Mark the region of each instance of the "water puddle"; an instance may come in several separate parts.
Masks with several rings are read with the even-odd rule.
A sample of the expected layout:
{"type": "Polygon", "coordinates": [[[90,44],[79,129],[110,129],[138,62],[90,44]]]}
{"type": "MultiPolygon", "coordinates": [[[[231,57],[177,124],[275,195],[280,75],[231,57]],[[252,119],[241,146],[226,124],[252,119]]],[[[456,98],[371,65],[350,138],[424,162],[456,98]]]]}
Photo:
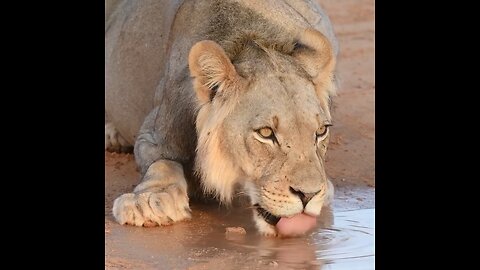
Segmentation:
{"type": "MultiPolygon", "coordinates": [[[[266,265],[280,269],[311,269],[352,270],[375,269],[375,246],[374,242],[375,228],[375,209],[356,210],[336,212],[332,214],[331,210],[323,212],[318,229],[306,237],[281,239],[275,238],[261,237],[256,234],[252,224],[245,224],[248,233],[244,235],[224,235],[225,224],[220,225],[200,241],[195,244],[199,247],[214,246],[217,250],[239,251],[245,259],[244,268],[250,268],[245,266],[256,260],[259,264],[266,265]]],[[[238,224],[234,219],[240,219],[242,215],[234,215],[232,222],[238,224]]]]}
{"type": "Polygon", "coordinates": [[[374,242],[375,230],[375,209],[366,209],[346,211],[334,211],[323,209],[318,228],[306,237],[281,239],[261,236],[257,233],[252,221],[252,211],[246,207],[233,207],[228,210],[217,205],[192,204],[193,216],[191,221],[179,223],[171,226],[147,228],[111,224],[106,243],[107,258],[106,265],[118,266],[118,260],[122,259],[122,267],[128,269],[188,269],[192,270],[209,269],[298,269],[349,270],[375,269],[375,246],[374,242]],[[247,234],[225,234],[226,227],[244,227],[247,234]]]}
{"type": "Polygon", "coordinates": [[[374,240],[375,232],[375,209],[362,209],[335,213],[334,224],[329,228],[320,229],[312,235],[312,240],[316,248],[316,259],[323,263],[322,269],[356,269],[360,270],[367,269],[374,269],[375,249],[375,244],[374,240]]]}

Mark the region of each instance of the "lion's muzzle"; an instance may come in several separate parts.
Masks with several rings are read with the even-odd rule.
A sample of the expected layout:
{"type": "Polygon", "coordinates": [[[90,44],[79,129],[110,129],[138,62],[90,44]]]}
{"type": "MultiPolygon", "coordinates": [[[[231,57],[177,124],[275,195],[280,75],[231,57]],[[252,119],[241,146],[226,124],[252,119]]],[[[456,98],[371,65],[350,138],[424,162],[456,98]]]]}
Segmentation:
{"type": "Polygon", "coordinates": [[[320,193],[321,190],[315,191],[317,192],[305,193],[300,190],[295,189],[290,186],[289,188],[290,192],[291,192],[299,197],[302,202],[304,209],[308,203],[313,197],[319,193],[320,193]]]}

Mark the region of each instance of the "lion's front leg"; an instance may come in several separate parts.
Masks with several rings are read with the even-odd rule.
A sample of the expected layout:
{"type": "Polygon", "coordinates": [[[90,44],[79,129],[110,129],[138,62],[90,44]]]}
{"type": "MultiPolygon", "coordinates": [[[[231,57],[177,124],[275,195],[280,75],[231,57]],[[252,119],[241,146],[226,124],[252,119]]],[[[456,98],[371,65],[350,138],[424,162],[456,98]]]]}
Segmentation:
{"type": "Polygon", "coordinates": [[[191,211],[189,205],[189,199],[187,193],[187,183],[185,179],[182,165],[176,162],[167,160],[159,160],[150,165],[141,183],[134,189],[133,193],[127,193],[120,196],[114,201],[113,210],[113,214],[116,220],[121,224],[126,224],[138,226],[150,226],[165,225],[191,218],[191,211]]]}

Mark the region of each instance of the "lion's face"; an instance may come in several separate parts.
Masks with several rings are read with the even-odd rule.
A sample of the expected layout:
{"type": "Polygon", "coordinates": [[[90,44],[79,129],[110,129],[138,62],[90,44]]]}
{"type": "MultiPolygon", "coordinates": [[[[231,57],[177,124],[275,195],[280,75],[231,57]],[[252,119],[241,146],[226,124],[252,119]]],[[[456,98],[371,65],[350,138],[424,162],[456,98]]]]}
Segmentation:
{"type": "Polygon", "coordinates": [[[331,121],[320,105],[312,82],[300,76],[290,73],[268,75],[255,81],[240,99],[239,103],[235,109],[225,120],[223,124],[225,146],[231,153],[241,170],[247,192],[251,199],[253,205],[258,205],[263,218],[272,225],[277,221],[277,217],[288,217],[303,212],[312,215],[319,215],[324,201],[327,189],[327,180],[324,164],[331,121]],[[276,216],[270,218],[267,213],[276,216]]]}
{"type": "MultiPolygon", "coordinates": [[[[242,185],[251,199],[252,205],[256,206],[254,217],[258,228],[263,234],[276,234],[275,225],[281,217],[289,217],[303,212],[315,216],[319,215],[326,198],[333,190],[327,178],[324,166],[331,122],[326,91],[331,87],[331,69],[328,73],[316,72],[316,76],[328,76],[320,79],[311,75],[312,67],[303,61],[307,55],[283,54],[261,47],[268,58],[255,57],[232,62],[215,42],[203,41],[193,47],[190,56],[190,69],[195,79],[194,84],[200,104],[197,120],[198,143],[197,150],[197,170],[200,174],[206,191],[215,192],[221,200],[227,201],[231,199],[235,184],[242,185]]],[[[314,64],[318,65],[319,59],[314,59],[314,64]]],[[[315,51],[311,54],[310,58],[315,58],[315,51]]]]}

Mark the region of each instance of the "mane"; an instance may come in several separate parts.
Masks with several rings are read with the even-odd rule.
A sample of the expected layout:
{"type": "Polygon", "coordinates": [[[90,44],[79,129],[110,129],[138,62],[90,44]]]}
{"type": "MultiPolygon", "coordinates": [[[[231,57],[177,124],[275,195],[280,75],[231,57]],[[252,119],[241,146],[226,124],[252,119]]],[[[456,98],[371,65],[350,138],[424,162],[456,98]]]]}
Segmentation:
{"type": "MultiPolygon", "coordinates": [[[[210,194],[223,203],[230,204],[236,184],[242,173],[240,166],[234,163],[234,155],[226,144],[223,134],[223,123],[225,119],[234,109],[239,99],[238,95],[243,89],[238,89],[241,85],[229,86],[228,91],[222,91],[225,84],[220,84],[218,91],[223,95],[217,95],[211,102],[199,104],[196,124],[198,139],[196,153],[195,172],[200,177],[204,193],[210,194]]],[[[272,51],[289,54],[293,51],[295,45],[293,41],[285,43],[270,39],[257,33],[247,32],[239,34],[234,38],[220,42],[230,60],[235,64],[238,74],[246,76],[250,76],[260,72],[258,70],[276,68],[276,57],[272,55],[272,51]]]]}
{"type": "Polygon", "coordinates": [[[195,169],[196,174],[202,179],[201,183],[204,193],[212,195],[221,202],[229,204],[231,201],[235,185],[241,171],[238,165],[233,163],[232,153],[229,152],[224,140],[223,141],[222,124],[224,120],[233,109],[237,100],[236,96],[226,100],[216,99],[212,102],[204,104],[199,108],[196,123],[198,137],[198,141],[196,150],[195,169]]]}

